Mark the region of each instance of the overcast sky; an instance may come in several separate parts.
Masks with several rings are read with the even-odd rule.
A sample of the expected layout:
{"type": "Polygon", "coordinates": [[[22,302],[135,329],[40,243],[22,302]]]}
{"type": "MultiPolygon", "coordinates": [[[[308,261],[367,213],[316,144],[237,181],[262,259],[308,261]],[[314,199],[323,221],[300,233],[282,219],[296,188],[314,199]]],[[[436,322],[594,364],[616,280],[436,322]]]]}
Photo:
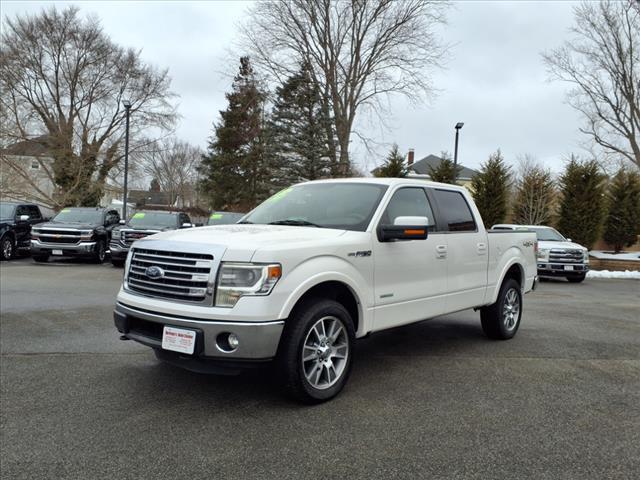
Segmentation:
{"type": "MultiPolygon", "coordinates": [[[[584,153],[580,146],[585,139],[579,132],[580,118],[564,101],[565,84],[549,81],[539,53],[562,44],[573,21],[572,2],[468,1],[455,3],[449,12],[449,24],[442,32],[442,39],[455,45],[446,69],[435,76],[439,95],[428,104],[412,106],[400,97],[392,98],[388,129],[382,129],[374,120],[362,118],[359,127],[382,144],[372,155],[354,143],[352,156],[367,171],[383,161],[389,143],[397,142],[402,151],[415,148],[416,159],[444,150],[453,151],[455,123],[462,120],[465,124],[460,135],[459,162],[474,169],[499,147],[509,163],[516,164],[518,155],[530,153],[556,172],[562,168],[564,158],[571,152],[584,153]]],[[[227,69],[222,63],[237,37],[235,25],[243,19],[250,2],[234,1],[190,2],[131,1],[57,2],[20,2],[2,1],[2,16],[36,12],[47,5],[79,5],[84,13],[95,13],[101,20],[105,31],[119,44],[141,49],[144,60],[160,67],[168,67],[172,78],[172,88],[180,97],[179,113],[183,116],[177,131],[178,136],[204,148],[219,110],[226,108],[224,94],[229,88],[230,80],[219,73],[227,69]]]]}

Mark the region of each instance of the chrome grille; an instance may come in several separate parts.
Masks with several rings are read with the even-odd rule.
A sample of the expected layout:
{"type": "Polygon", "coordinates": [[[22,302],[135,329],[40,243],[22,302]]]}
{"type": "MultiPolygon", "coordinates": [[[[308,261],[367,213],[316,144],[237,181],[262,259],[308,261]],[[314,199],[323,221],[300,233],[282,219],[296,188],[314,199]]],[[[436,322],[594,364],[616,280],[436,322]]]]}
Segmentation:
{"type": "Polygon", "coordinates": [[[211,278],[213,267],[213,256],[208,254],[188,253],[159,250],[144,249],[134,247],[127,279],[128,289],[152,297],[166,298],[193,303],[211,303],[212,297],[212,292],[207,292],[208,285],[211,278]],[[163,275],[158,278],[153,278],[147,275],[147,269],[154,266],[162,269],[163,275]]]}
{"type": "Polygon", "coordinates": [[[130,246],[135,241],[142,238],[158,233],[158,231],[150,231],[130,230],[126,230],[121,232],[121,243],[125,246],[130,246]]]}
{"type": "Polygon", "coordinates": [[[551,249],[549,255],[549,259],[550,263],[584,263],[584,258],[582,250],[574,249],[562,250],[564,249],[551,249]]]}
{"type": "Polygon", "coordinates": [[[73,244],[80,243],[81,235],[80,231],[68,230],[56,230],[40,229],[33,232],[33,236],[38,238],[41,242],[46,243],[73,244]]]}

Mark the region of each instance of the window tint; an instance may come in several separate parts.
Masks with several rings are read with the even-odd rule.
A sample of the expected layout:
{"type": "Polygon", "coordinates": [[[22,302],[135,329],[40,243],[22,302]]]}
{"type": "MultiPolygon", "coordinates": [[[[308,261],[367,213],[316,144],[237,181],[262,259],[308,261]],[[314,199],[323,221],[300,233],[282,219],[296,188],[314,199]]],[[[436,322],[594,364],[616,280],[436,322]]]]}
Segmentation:
{"type": "Polygon", "coordinates": [[[29,212],[30,217],[33,219],[40,219],[41,217],[39,210],[37,206],[28,206],[29,212]]]}
{"type": "Polygon", "coordinates": [[[109,225],[115,224],[119,222],[119,214],[115,211],[109,211],[106,216],[106,224],[109,225]]]}
{"type": "Polygon", "coordinates": [[[471,211],[464,197],[460,192],[436,189],[433,192],[443,219],[449,231],[453,232],[476,231],[476,225],[471,211]]]}
{"type": "Polygon", "coordinates": [[[435,224],[435,219],[433,214],[424,189],[418,187],[414,188],[403,188],[395,192],[388,205],[382,218],[382,224],[393,224],[396,218],[402,216],[421,216],[427,218],[431,227],[435,224]]]}
{"type": "Polygon", "coordinates": [[[22,205],[18,205],[16,209],[16,217],[20,217],[22,215],[30,215],[30,213],[28,210],[27,206],[22,205]]]}

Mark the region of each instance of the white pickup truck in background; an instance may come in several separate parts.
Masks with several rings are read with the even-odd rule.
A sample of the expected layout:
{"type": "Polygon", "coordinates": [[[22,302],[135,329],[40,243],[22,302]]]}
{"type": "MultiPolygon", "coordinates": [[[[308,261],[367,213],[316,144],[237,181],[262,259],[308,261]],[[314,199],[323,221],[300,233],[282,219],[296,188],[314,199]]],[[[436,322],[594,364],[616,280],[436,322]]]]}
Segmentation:
{"type": "Polygon", "coordinates": [[[487,232],[472,199],[465,188],[419,180],[366,178],[316,181],[296,185],[272,196],[236,224],[165,232],[134,242],[126,262],[124,279],[114,313],[114,322],[123,339],[131,339],[152,347],[159,359],[194,371],[219,373],[236,372],[245,367],[274,360],[288,391],[300,400],[313,403],[328,400],[340,392],[347,381],[353,360],[355,339],[378,331],[466,309],[479,308],[482,327],[489,338],[504,339],[514,337],[522,318],[523,294],[536,287],[536,235],[530,232],[508,231],[487,232]]]}

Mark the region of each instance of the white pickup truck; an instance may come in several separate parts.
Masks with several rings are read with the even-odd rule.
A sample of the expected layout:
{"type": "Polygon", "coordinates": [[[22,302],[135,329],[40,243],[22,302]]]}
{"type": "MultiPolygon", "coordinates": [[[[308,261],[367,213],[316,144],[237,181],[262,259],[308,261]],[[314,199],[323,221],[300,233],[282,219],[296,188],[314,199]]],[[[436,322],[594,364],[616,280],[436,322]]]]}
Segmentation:
{"type": "Polygon", "coordinates": [[[165,232],[135,241],[127,257],[123,284],[118,295],[113,319],[122,339],[131,339],[152,347],[159,359],[198,372],[229,373],[274,359],[286,389],[298,399],[310,403],[328,400],[340,392],[347,380],[353,360],[355,339],[371,333],[466,309],[479,309],[483,330],[489,338],[508,339],[516,334],[522,315],[522,295],[536,287],[536,235],[531,232],[487,232],[472,199],[464,188],[419,180],[362,178],[317,181],[299,184],[275,194],[235,224],[165,232]]]}

